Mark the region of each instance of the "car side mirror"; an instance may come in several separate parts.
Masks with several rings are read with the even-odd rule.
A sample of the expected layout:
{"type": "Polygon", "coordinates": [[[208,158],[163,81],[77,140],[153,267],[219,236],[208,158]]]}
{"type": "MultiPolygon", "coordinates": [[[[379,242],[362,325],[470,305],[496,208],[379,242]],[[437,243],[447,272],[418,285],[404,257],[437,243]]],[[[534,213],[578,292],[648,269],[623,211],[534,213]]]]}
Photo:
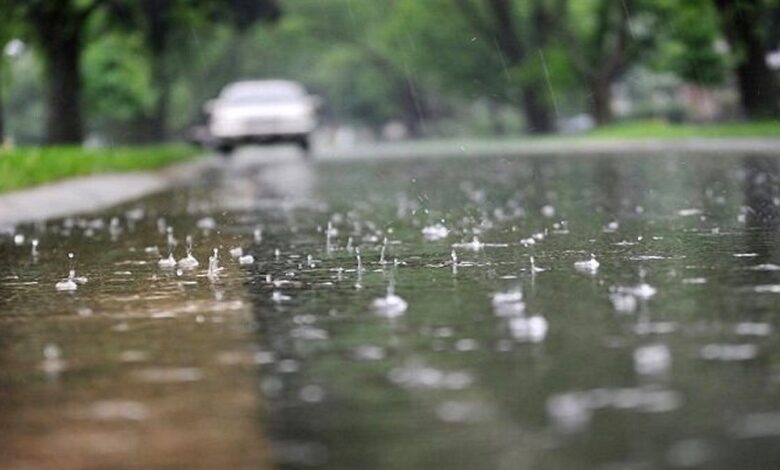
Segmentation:
{"type": "Polygon", "coordinates": [[[212,99],[208,100],[204,103],[203,108],[204,113],[208,115],[212,114],[216,106],[217,100],[215,99],[212,99]]]}
{"type": "Polygon", "coordinates": [[[320,96],[316,95],[309,95],[309,103],[310,101],[312,107],[316,109],[320,109],[323,105],[324,104],[324,100],[320,96]]]}

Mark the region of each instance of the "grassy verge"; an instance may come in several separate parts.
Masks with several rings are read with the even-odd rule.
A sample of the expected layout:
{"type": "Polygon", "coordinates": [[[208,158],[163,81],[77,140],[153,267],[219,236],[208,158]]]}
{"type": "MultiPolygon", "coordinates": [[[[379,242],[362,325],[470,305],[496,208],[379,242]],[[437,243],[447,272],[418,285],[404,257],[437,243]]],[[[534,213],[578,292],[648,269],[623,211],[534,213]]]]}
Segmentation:
{"type": "Polygon", "coordinates": [[[674,124],[659,120],[642,120],[617,123],[600,127],[579,136],[585,137],[622,139],[671,138],[731,138],[754,137],[780,137],[780,121],[739,122],[697,125],[693,124],[674,124]]]}
{"type": "Polygon", "coordinates": [[[18,189],[69,177],[105,172],[122,172],[154,169],[190,159],[202,153],[198,149],[182,145],[165,145],[159,146],[122,147],[86,149],[79,147],[26,147],[9,150],[0,150],[0,192],[18,189]]]}

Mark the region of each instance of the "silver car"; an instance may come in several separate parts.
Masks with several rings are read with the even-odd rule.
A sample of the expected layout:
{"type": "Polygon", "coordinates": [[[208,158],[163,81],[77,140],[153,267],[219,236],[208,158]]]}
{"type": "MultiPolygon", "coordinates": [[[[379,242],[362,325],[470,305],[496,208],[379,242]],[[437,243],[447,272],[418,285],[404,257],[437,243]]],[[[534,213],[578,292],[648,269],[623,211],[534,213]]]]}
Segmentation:
{"type": "Polygon", "coordinates": [[[320,103],[319,98],[308,94],[302,85],[296,82],[281,80],[238,81],[225,87],[217,99],[206,102],[205,111],[209,117],[208,128],[211,139],[221,153],[230,154],[237,145],[252,143],[266,143],[287,142],[296,143],[306,154],[310,149],[310,135],[317,125],[316,111],[320,103]]]}

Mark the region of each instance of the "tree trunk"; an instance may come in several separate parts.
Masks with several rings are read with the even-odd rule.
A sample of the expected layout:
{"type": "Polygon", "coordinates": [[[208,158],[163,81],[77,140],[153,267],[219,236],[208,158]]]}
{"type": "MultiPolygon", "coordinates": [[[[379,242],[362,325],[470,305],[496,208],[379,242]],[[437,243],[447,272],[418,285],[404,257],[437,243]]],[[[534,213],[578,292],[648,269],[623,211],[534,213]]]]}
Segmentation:
{"type": "Polygon", "coordinates": [[[760,0],[744,0],[737,2],[730,0],[716,0],[715,4],[720,15],[724,34],[732,48],[739,56],[735,72],[737,77],[740,100],[746,116],[751,119],[756,119],[777,117],[780,110],[778,88],[775,75],[766,63],[767,47],[763,40],[760,25],[767,11],[760,0]]]}
{"type": "Polygon", "coordinates": [[[765,61],[766,49],[761,45],[755,43],[750,45],[746,44],[745,59],[741,61],[736,70],[739,88],[741,104],[747,117],[751,119],[762,119],[778,117],[778,92],[774,72],[769,69],[765,61]]]}
{"type": "Polygon", "coordinates": [[[611,106],[611,84],[609,80],[602,80],[596,79],[591,82],[590,87],[592,94],[592,115],[595,120],[597,125],[602,125],[611,122],[613,117],[611,106]]]}
{"type": "Polygon", "coordinates": [[[167,121],[170,93],[170,81],[167,74],[166,65],[164,57],[164,51],[153,51],[151,60],[152,62],[152,82],[158,94],[157,99],[151,113],[147,118],[148,132],[149,139],[154,142],[160,142],[165,140],[167,136],[167,121]]]}
{"type": "Polygon", "coordinates": [[[524,86],[522,90],[523,108],[527,128],[530,133],[540,134],[553,132],[555,129],[554,123],[550,112],[550,108],[545,99],[541,94],[545,87],[540,84],[529,84],[524,86]]]}
{"type": "Polygon", "coordinates": [[[2,59],[0,59],[0,147],[2,147],[5,142],[5,124],[4,113],[3,90],[3,68],[2,59]]]}
{"type": "Polygon", "coordinates": [[[49,36],[42,43],[46,61],[47,85],[46,143],[51,144],[80,144],[84,135],[81,108],[81,90],[82,86],[80,71],[81,47],[81,32],[79,27],[57,27],[53,25],[49,36]]]}
{"type": "Polygon", "coordinates": [[[421,137],[425,132],[425,107],[418,94],[415,84],[411,79],[402,77],[398,84],[399,89],[401,110],[404,124],[409,136],[413,138],[421,137]]]}
{"type": "Polygon", "coordinates": [[[157,142],[165,140],[167,133],[167,119],[170,91],[170,82],[168,74],[168,65],[166,61],[171,27],[172,3],[166,0],[146,0],[141,3],[144,16],[144,39],[148,48],[150,58],[151,78],[151,83],[157,93],[157,98],[152,111],[144,116],[146,131],[146,139],[157,142]]]}

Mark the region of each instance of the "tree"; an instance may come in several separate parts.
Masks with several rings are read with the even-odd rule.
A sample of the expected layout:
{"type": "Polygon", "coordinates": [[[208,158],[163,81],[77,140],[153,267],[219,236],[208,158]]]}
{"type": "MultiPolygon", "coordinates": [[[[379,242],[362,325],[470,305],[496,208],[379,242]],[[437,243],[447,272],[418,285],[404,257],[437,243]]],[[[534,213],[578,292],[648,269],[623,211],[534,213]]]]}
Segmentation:
{"type": "Polygon", "coordinates": [[[553,131],[555,126],[551,106],[546,94],[548,76],[544,69],[544,64],[537,61],[534,52],[543,50],[550,45],[557,20],[557,13],[547,0],[534,0],[523,2],[522,9],[511,0],[483,0],[484,9],[480,8],[470,0],[456,0],[456,4],[465,18],[471,22],[475,33],[481,35],[484,40],[494,43],[502,61],[509,67],[525,68],[525,72],[519,85],[523,109],[528,130],[534,133],[544,133],[553,131]]]}
{"type": "Polygon", "coordinates": [[[728,65],[727,56],[716,47],[721,36],[718,18],[710,0],[658,0],[655,5],[655,10],[659,17],[659,27],[653,29],[658,41],[653,60],[655,69],[662,71],[671,71],[684,80],[695,83],[700,86],[712,86],[722,84],[725,79],[728,65]]]}
{"type": "Polygon", "coordinates": [[[14,6],[18,8],[29,25],[28,31],[34,42],[41,50],[45,65],[47,100],[45,130],[47,144],[80,143],[84,134],[84,130],[81,101],[82,95],[81,56],[85,41],[85,26],[88,20],[95,11],[107,2],[99,0],[11,0],[14,6]]]}
{"type": "Polygon", "coordinates": [[[778,86],[776,76],[766,63],[768,26],[771,15],[772,0],[714,0],[715,7],[720,17],[723,34],[728,42],[735,56],[735,71],[742,108],[746,116],[751,119],[772,118],[780,114],[778,86]]]}
{"type": "Polygon", "coordinates": [[[643,28],[632,28],[632,23],[636,21],[647,23],[651,17],[645,14],[641,0],[604,0],[569,2],[565,0],[559,0],[557,9],[559,18],[566,18],[558,24],[556,33],[563,41],[571,63],[585,84],[590,96],[591,107],[590,113],[598,125],[610,122],[613,117],[611,107],[611,90],[614,83],[652,46],[651,25],[643,24],[643,28]]]}
{"type": "Polygon", "coordinates": [[[9,0],[0,0],[0,11],[5,12],[5,17],[0,23],[0,145],[5,141],[5,127],[3,89],[6,76],[5,67],[5,48],[9,41],[14,38],[15,32],[15,10],[9,0]]]}
{"type": "Polygon", "coordinates": [[[276,21],[281,12],[275,0],[231,0],[227,1],[203,0],[194,3],[187,0],[138,0],[135,4],[134,26],[140,30],[149,54],[151,83],[157,95],[151,112],[142,116],[148,140],[157,141],[164,140],[167,134],[167,121],[173,72],[169,55],[172,39],[183,31],[188,35],[193,28],[207,24],[225,24],[236,29],[241,34],[258,20],[276,21]]]}
{"type": "Polygon", "coordinates": [[[567,82],[572,74],[561,65],[559,48],[553,40],[551,26],[556,21],[549,1],[514,2],[508,0],[430,0],[423,2],[412,0],[399,0],[385,26],[387,39],[395,56],[407,62],[430,82],[451,95],[473,101],[486,101],[492,108],[498,103],[518,108],[524,116],[526,128],[531,132],[548,132],[554,129],[553,85],[567,82]]]}
{"type": "Polygon", "coordinates": [[[98,11],[104,11],[111,19],[105,22],[108,29],[115,29],[117,25],[141,30],[150,58],[151,83],[157,95],[153,108],[147,118],[152,140],[164,137],[170,86],[170,71],[166,62],[166,56],[171,36],[177,27],[190,25],[193,20],[207,23],[217,21],[229,22],[239,28],[244,28],[260,17],[279,15],[275,0],[194,0],[8,0],[12,6],[20,11],[28,26],[29,35],[42,54],[44,64],[47,89],[46,124],[46,142],[50,144],[80,143],[84,135],[84,119],[82,107],[83,82],[82,73],[82,53],[88,41],[88,24],[98,11]]]}
{"type": "Polygon", "coordinates": [[[394,6],[389,2],[358,2],[347,0],[297,0],[286,5],[285,18],[273,32],[263,32],[254,38],[251,53],[246,58],[247,70],[253,74],[280,75],[298,79],[317,90],[327,90],[330,99],[327,111],[331,116],[346,121],[359,121],[360,125],[377,130],[390,119],[401,119],[411,136],[418,136],[426,132],[425,122],[431,111],[423,85],[419,83],[414,65],[405,61],[402,53],[384,41],[385,24],[394,6]]]}

